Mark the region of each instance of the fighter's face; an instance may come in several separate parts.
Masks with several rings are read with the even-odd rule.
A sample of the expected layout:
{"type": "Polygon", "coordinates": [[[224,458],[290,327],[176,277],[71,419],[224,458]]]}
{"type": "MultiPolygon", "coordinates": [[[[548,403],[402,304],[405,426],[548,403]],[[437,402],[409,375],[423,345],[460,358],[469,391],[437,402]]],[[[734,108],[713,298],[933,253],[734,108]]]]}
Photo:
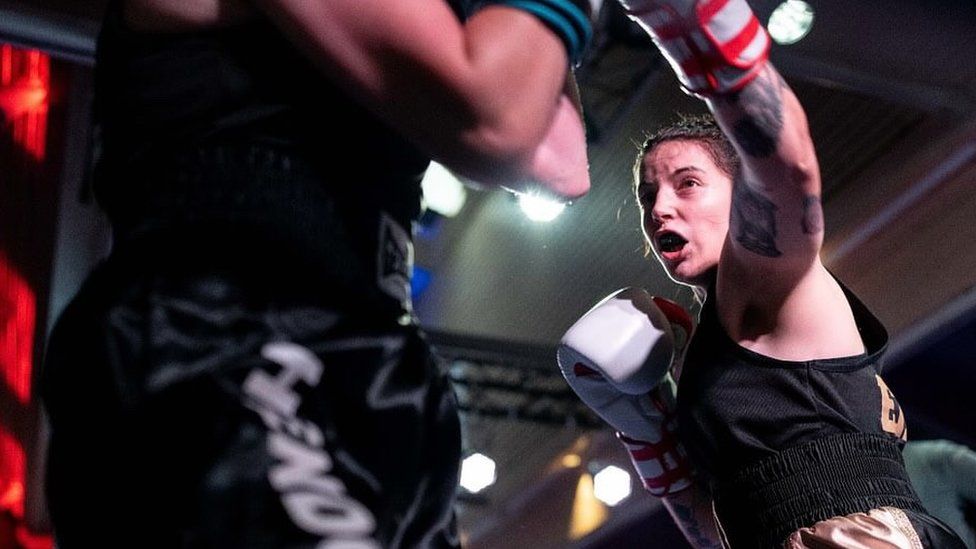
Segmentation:
{"type": "Polygon", "coordinates": [[[645,237],[659,260],[673,279],[680,282],[704,287],[714,275],[728,232],[732,193],[732,177],[718,167],[704,145],[692,140],[670,140],[657,145],[645,155],[641,182],[636,191],[642,214],[642,225],[645,237]]]}

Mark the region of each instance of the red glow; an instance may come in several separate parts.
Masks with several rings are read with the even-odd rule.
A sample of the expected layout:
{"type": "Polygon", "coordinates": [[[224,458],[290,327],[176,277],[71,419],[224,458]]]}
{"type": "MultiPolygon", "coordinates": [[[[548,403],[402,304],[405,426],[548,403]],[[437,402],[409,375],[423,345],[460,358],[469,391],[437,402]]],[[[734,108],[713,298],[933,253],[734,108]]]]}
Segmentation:
{"type": "Polygon", "coordinates": [[[53,541],[52,536],[35,534],[31,532],[21,525],[15,532],[16,539],[19,544],[21,549],[53,549],[53,541]]]}
{"type": "Polygon", "coordinates": [[[24,515],[24,487],[23,480],[25,476],[25,452],[21,442],[8,432],[0,424],[0,510],[7,512],[16,519],[22,519],[24,515]]]}
{"type": "MultiPolygon", "coordinates": [[[[35,327],[35,299],[34,292],[24,279],[10,264],[6,257],[0,252],[0,380],[25,410],[30,398],[31,384],[33,338],[35,327]]],[[[24,481],[26,473],[26,458],[23,443],[2,426],[7,421],[0,421],[0,509],[6,510],[15,518],[22,519],[24,515],[24,481]]],[[[0,420],[4,420],[3,416],[10,413],[17,414],[17,410],[0,410],[0,420]]]]}
{"type": "MultiPolygon", "coordinates": [[[[22,515],[23,511],[24,488],[23,483],[18,481],[10,483],[4,493],[0,493],[0,508],[9,509],[13,509],[16,516],[18,510],[22,515]]],[[[0,440],[7,441],[10,437],[4,433],[0,433],[0,440]]]]}
{"type": "Polygon", "coordinates": [[[12,268],[4,255],[0,251],[0,374],[6,385],[22,404],[27,404],[30,398],[31,372],[33,360],[32,353],[35,319],[35,294],[25,280],[12,268]]]}
{"type": "MultiPolygon", "coordinates": [[[[27,453],[33,449],[25,446],[32,438],[30,430],[36,427],[36,408],[31,401],[34,338],[36,329],[36,295],[30,281],[18,269],[18,263],[10,260],[5,249],[0,248],[0,389],[3,400],[0,409],[0,519],[0,547],[22,549],[52,549],[52,536],[35,534],[27,526],[25,505],[32,501],[26,492],[32,489],[27,482],[27,466],[34,466],[27,453]]],[[[34,183],[45,164],[51,80],[50,61],[47,55],[37,50],[26,50],[0,43],[0,130],[4,135],[4,158],[29,160],[20,164],[0,166],[0,172],[29,175],[24,181],[34,183]]],[[[15,249],[25,251],[16,234],[3,234],[4,241],[15,245],[15,249]]],[[[11,209],[21,210],[30,206],[30,201],[20,205],[16,200],[11,209]]],[[[0,200],[7,200],[7,188],[1,188],[0,200]]],[[[14,198],[21,197],[15,191],[14,198]]]]}
{"type": "Polygon", "coordinates": [[[50,84],[50,64],[48,56],[36,50],[22,50],[5,43],[0,48],[0,105],[7,123],[11,124],[14,141],[21,145],[36,159],[43,159],[45,155],[48,103],[50,84]]]}

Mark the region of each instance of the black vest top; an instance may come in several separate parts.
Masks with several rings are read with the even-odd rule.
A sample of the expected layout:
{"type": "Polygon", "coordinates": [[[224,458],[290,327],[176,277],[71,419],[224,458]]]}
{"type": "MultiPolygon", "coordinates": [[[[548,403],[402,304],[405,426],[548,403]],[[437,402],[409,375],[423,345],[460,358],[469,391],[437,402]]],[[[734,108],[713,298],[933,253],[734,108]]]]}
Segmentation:
{"type": "Polygon", "coordinates": [[[829,517],[865,511],[885,505],[922,511],[902,465],[900,451],[904,422],[901,409],[877,373],[888,340],[885,328],[853,294],[844,288],[867,353],[857,356],[796,362],[773,359],[738,346],[721,327],[713,300],[707,300],[688,351],[678,387],[677,408],[680,436],[700,478],[711,487],[717,516],[732,547],[779,547],[791,531],[829,517]]]}

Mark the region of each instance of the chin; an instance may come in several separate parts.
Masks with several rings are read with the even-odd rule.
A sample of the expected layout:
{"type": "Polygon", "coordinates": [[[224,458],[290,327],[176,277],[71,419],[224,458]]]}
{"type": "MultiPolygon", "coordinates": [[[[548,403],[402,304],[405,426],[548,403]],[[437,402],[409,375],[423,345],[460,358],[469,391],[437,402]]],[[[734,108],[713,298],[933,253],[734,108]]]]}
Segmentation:
{"type": "Polygon", "coordinates": [[[680,264],[677,268],[670,268],[665,264],[665,270],[669,277],[675,282],[683,284],[691,284],[689,274],[686,269],[682,269],[680,264]]]}
{"type": "Polygon", "coordinates": [[[664,269],[669,278],[676,283],[689,286],[698,286],[705,287],[708,285],[709,273],[692,267],[688,264],[688,260],[680,262],[676,265],[669,265],[660,255],[657,249],[653,249],[655,257],[664,269]]]}
{"type": "Polygon", "coordinates": [[[710,272],[699,270],[680,268],[684,265],[679,265],[677,269],[673,270],[665,268],[670,278],[677,283],[684,285],[704,288],[708,286],[710,278],[710,272]]]}
{"type": "Polygon", "coordinates": [[[684,276],[674,273],[669,273],[670,278],[675,282],[679,284],[691,286],[695,286],[699,285],[697,279],[695,278],[684,276]]]}

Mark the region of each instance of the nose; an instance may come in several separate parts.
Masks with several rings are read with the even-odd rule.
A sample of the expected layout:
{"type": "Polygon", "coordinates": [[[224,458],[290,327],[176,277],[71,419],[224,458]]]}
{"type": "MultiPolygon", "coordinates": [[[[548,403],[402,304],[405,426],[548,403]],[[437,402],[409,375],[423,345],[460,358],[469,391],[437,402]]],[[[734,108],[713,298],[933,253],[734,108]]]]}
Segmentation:
{"type": "Polygon", "coordinates": [[[658,192],[650,209],[651,220],[655,223],[659,225],[665,221],[673,218],[675,214],[674,206],[674,202],[667,192],[658,192]]]}

